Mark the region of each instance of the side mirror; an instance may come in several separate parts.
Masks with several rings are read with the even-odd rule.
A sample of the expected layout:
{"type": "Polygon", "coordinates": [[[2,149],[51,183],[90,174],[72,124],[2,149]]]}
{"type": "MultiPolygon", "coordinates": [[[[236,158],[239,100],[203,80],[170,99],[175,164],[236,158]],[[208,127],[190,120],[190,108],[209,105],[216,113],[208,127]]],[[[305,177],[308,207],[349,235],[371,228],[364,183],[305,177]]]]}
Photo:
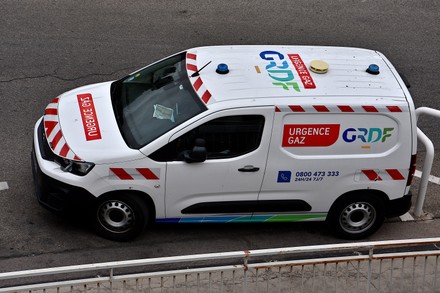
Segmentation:
{"type": "Polygon", "coordinates": [[[184,158],[185,162],[189,163],[198,162],[204,162],[207,158],[207,151],[205,145],[205,140],[200,138],[195,139],[195,144],[192,150],[184,153],[184,158]]]}

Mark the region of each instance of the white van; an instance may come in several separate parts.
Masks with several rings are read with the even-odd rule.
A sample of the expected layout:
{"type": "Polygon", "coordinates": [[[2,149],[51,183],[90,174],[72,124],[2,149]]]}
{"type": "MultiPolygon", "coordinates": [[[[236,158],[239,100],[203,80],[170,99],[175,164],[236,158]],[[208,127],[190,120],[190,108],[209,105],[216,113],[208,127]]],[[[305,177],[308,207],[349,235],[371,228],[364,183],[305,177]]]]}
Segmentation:
{"type": "Polygon", "coordinates": [[[415,170],[416,152],[416,122],[413,102],[405,84],[393,66],[381,53],[367,49],[305,46],[222,46],[194,48],[171,56],[137,71],[119,80],[81,87],[65,93],[53,100],[35,126],[33,152],[33,168],[37,196],[40,203],[54,211],[91,212],[98,234],[113,240],[127,240],[137,235],[150,223],[276,222],[327,221],[337,236],[352,239],[364,238],[379,229],[385,217],[401,215],[409,210],[411,203],[410,185],[415,170]]]}

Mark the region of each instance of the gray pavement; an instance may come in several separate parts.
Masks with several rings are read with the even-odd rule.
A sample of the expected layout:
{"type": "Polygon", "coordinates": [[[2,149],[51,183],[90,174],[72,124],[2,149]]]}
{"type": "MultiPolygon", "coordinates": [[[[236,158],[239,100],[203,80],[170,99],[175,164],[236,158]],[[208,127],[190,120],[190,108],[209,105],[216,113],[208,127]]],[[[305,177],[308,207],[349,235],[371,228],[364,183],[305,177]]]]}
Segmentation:
{"type": "MultiPolygon", "coordinates": [[[[319,223],[260,225],[186,225],[155,226],[131,243],[115,243],[97,237],[86,224],[59,219],[39,206],[34,197],[29,155],[34,123],[42,113],[47,103],[62,92],[82,85],[119,78],[136,69],[172,53],[196,46],[223,44],[281,44],[350,46],[374,49],[383,52],[412,84],[411,91],[417,107],[424,106],[440,108],[439,76],[436,71],[440,64],[440,17],[440,2],[435,0],[373,1],[369,0],[291,1],[152,1],[136,0],[128,2],[112,0],[83,1],[51,0],[23,1],[3,0],[0,4],[0,163],[0,270],[5,271],[107,261],[187,254],[342,242],[328,233],[325,226],[319,223]]],[[[419,222],[401,222],[393,218],[368,240],[419,238],[439,236],[440,192],[438,185],[430,183],[424,209],[433,214],[435,220],[419,222]]],[[[436,146],[440,145],[440,136],[436,120],[424,116],[419,126],[432,138],[436,146]]],[[[431,174],[440,176],[438,155],[431,174]]],[[[420,171],[423,158],[422,147],[417,162],[420,171]]],[[[414,190],[419,182],[415,179],[414,190]]]]}

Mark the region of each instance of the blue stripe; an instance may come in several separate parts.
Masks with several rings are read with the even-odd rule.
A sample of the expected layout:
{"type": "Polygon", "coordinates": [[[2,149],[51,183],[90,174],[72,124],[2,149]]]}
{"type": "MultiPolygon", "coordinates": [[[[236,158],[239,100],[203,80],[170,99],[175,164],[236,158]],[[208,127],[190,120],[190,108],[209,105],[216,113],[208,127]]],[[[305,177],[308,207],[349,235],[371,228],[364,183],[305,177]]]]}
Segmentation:
{"type": "Polygon", "coordinates": [[[242,222],[273,222],[271,221],[280,222],[291,222],[309,220],[324,220],[326,216],[326,213],[301,213],[299,214],[283,214],[261,215],[246,215],[224,216],[216,216],[196,217],[174,218],[164,218],[156,219],[156,223],[219,223],[242,222]]]}

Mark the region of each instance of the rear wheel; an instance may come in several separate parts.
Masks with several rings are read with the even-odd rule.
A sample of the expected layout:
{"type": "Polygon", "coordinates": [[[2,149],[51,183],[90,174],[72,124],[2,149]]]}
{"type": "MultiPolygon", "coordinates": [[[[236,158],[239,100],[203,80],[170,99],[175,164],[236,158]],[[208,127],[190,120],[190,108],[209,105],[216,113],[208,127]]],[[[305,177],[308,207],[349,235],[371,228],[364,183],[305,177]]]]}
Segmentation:
{"type": "Polygon", "coordinates": [[[143,201],[140,197],[133,194],[119,194],[107,197],[99,202],[95,211],[95,227],[98,234],[108,239],[118,241],[127,241],[139,235],[143,231],[147,224],[148,220],[148,208],[145,201],[143,201]]]}
{"type": "Polygon", "coordinates": [[[329,214],[328,221],[332,229],[337,236],[347,239],[361,239],[372,234],[380,228],[384,220],[384,202],[378,197],[374,195],[360,194],[357,195],[347,196],[337,200],[332,207],[329,214]]]}

